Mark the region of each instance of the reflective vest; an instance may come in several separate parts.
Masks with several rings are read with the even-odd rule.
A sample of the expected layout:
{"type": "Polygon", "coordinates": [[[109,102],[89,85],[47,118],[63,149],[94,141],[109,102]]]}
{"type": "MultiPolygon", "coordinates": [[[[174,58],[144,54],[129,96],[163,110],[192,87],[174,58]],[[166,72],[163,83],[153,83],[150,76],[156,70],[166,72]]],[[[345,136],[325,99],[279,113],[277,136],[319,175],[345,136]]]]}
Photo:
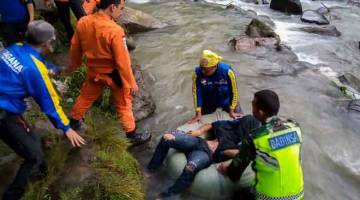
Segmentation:
{"type": "Polygon", "coordinates": [[[256,150],[256,156],[253,167],[256,173],[255,187],[256,193],[255,195],[257,200],[299,200],[304,198],[303,187],[303,178],[301,164],[301,147],[302,141],[301,134],[301,130],[295,122],[287,121],[283,121],[276,117],[271,119],[256,135],[253,140],[256,150]]]}

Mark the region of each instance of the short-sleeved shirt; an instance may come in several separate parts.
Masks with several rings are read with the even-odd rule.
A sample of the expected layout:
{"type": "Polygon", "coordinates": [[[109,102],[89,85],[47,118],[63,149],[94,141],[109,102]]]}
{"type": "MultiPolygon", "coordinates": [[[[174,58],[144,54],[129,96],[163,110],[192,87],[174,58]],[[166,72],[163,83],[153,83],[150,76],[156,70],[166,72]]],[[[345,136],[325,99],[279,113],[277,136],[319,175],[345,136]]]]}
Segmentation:
{"type": "Polygon", "coordinates": [[[33,1],[31,0],[1,0],[0,3],[0,9],[1,21],[7,23],[14,23],[23,22],[29,19],[29,14],[27,10],[27,4],[33,3],[33,1]]]}
{"type": "Polygon", "coordinates": [[[231,158],[229,158],[223,155],[223,151],[230,149],[238,149],[240,144],[252,131],[257,129],[261,127],[261,123],[257,119],[251,115],[248,115],[241,118],[231,121],[217,121],[212,124],[213,127],[211,135],[218,140],[219,143],[217,148],[213,155],[213,159],[215,163],[222,162],[231,158]]]}

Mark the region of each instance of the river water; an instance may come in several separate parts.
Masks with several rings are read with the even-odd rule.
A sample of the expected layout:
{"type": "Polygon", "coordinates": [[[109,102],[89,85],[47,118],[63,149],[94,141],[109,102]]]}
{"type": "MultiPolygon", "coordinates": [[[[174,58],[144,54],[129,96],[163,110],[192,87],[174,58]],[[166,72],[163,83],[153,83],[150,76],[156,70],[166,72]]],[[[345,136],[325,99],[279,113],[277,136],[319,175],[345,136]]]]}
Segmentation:
{"type": "MultiPolygon", "coordinates": [[[[327,69],[339,74],[347,72],[360,76],[360,51],[357,46],[360,39],[360,8],[349,6],[346,2],[330,1],[323,1],[328,7],[332,7],[330,14],[330,22],[342,33],[342,37],[321,36],[296,30],[306,24],[300,22],[300,16],[290,16],[271,10],[268,5],[258,5],[236,1],[235,5],[243,10],[227,10],[223,6],[231,1],[219,1],[195,2],[188,0],[156,0],[150,1],[134,0],[128,5],[146,12],[169,24],[169,27],[145,33],[134,35],[138,48],[132,53],[144,71],[150,74],[150,88],[157,107],[154,115],[140,123],[140,128],[148,129],[154,132],[155,136],[166,130],[176,128],[194,115],[191,91],[191,73],[198,63],[201,50],[211,49],[223,56],[225,62],[231,64],[236,71],[241,105],[246,113],[251,113],[251,102],[253,93],[261,89],[273,89],[279,94],[281,102],[280,115],[295,118],[301,125],[304,137],[303,164],[306,199],[321,200],[329,200],[360,199],[360,122],[350,119],[346,110],[347,100],[328,78],[321,73],[322,69],[327,69]],[[289,46],[296,55],[281,53],[262,47],[249,52],[235,52],[226,44],[234,36],[243,34],[253,14],[244,10],[252,10],[259,14],[268,16],[275,22],[275,31],[279,34],[283,44],[289,46]]],[[[171,182],[165,173],[149,179],[148,199],[152,199],[171,182]]],[[[143,165],[147,163],[155,145],[155,141],[146,149],[135,151],[138,158],[143,165]]],[[[321,2],[304,0],[302,4],[304,9],[317,9],[321,2]]],[[[178,199],[199,199],[190,195],[183,195],[178,199]]]]}

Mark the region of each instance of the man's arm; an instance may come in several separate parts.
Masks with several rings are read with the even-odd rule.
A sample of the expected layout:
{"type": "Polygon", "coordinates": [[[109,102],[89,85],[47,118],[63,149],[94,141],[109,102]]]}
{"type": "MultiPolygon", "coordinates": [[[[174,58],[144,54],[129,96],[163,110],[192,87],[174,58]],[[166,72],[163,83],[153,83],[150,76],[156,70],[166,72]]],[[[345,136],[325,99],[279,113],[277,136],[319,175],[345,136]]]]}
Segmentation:
{"type": "Polygon", "coordinates": [[[116,66],[120,74],[121,80],[124,88],[126,88],[130,89],[134,92],[138,91],[138,87],[132,70],[130,57],[129,53],[127,49],[126,42],[125,34],[123,32],[119,32],[121,33],[115,35],[113,38],[111,46],[116,64],[116,66]]]}
{"type": "Polygon", "coordinates": [[[199,136],[208,131],[212,129],[212,124],[206,124],[200,127],[200,128],[196,130],[192,130],[187,133],[195,137],[198,136],[199,136]]]}
{"type": "Polygon", "coordinates": [[[235,113],[235,109],[238,103],[238,90],[235,76],[234,72],[230,69],[229,68],[228,75],[231,85],[232,100],[230,105],[229,108],[229,113],[230,117],[234,118],[238,118],[242,116],[242,114],[240,113],[235,113]]]}
{"type": "Polygon", "coordinates": [[[23,77],[25,81],[25,86],[27,90],[34,99],[39,105],[41,109],[49,118],[56,128],[61,129],[65,132],[70,128],[68,119],[62,109],[60,105],[60,100],[53,86],[49,77],[48,72],[44,63],[35,57],[31,56],[33,61],[37,68],[29,68],[24,71],[23,77]]]}
{"type": "Polygon", "coordinates": [[[199,87],[198,82],[199,84],[198,78],[195,71],[194,73],[193,71],[192,80],[193,84],[192,85],[192,90],[194,102],[195,110],[196,112],[200,112],[201,113],[202,102],[202,98],[201,87],[199,87]]]}
{"type": "Polygon", "coordinates": [[[226,149],[228,150],[224,150],[223,153],[224,155],[230,158],[232,158],[237,157],[235,156],[239,153],[239,149],[226,149]]]}
{"type": "Polygon", "coordinates": [[[239,152],[236,157],[232,160],[231,164],[225,169],[226,174],[228,175],[231,180],[235,182],[235,181],[239,180],[241,176],[247,167],[250,163],[255,157],[255,148],[253,143],[251,139],[250,138],[248,139],[243,141],[240,146],[239,148],[239,152]]]}
{"type": "Polygon", "coordinates": [[[34,20],[34,5],[32,1],[33,0],[27,0],[26,3],[27,10],[29,15],[29,23],[34,20]]]}
{"type": "Polygon", "coordinates": [[[70,54],[70,66],[68,70],[70,72],[74,71],[75,70],[81,66],[82,62],[83,51],[81,45],[79,37],[79,32],[78,34],[81,24],[80,26],[80,22],[78,22],[77,26],[71,41],[70,54]]]}
{"type": "Polygon", "coordinates": [[[30,94],[39,105],[41,109],[48,117],[55,127],[63,130],[65,134],[72,144],[74,146],[80,146],[85,144],[85,140],[80,136],[76,132],[70,128],[69,121],[62,109],[60,105],[60,101],[58,96],[51,82],[49,77],[48,72],[44,63],[35,57],[31,56],[36,68],[29,68],[23,71],[23,79],[25,83],[25,87],[30,94]]]}
{"type": "Polygon", "coordinates": [[[194,73],[193,71],[192,80],[192,91],[194,104],[195,110],[195,116],[187,123],[194,123],[200,121],[202,116],[201,112],[202,102],[202,96],[201,87],[199,87],[198,82],[199,84],[198,78],[195,71],[194,73]]]}

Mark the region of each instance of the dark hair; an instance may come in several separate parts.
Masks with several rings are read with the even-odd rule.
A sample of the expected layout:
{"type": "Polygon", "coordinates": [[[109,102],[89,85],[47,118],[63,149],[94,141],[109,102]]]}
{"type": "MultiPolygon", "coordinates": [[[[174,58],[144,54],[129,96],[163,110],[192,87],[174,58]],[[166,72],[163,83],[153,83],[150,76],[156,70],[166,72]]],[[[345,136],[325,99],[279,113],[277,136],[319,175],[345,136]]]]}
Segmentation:
{"type": "Polygon", "coordinates": [[[109,7],[109,6],[113,4],[118,5],[122,2],[120,1],[124,1],[125,3],[125,0],[101,0],[99,5],[97,7],[100,9],[105,9],[109,7]]]}
{"type": "Polygon", "coordinates": [[[266,113],[268,117],[270,117],[278,114],[279,108],[280,108],[280,104],[278,96],[274,91],[268,90],[262,90],[255,93],[254,96],[256,99],[255,103],[258,108],[266,113]]]}

